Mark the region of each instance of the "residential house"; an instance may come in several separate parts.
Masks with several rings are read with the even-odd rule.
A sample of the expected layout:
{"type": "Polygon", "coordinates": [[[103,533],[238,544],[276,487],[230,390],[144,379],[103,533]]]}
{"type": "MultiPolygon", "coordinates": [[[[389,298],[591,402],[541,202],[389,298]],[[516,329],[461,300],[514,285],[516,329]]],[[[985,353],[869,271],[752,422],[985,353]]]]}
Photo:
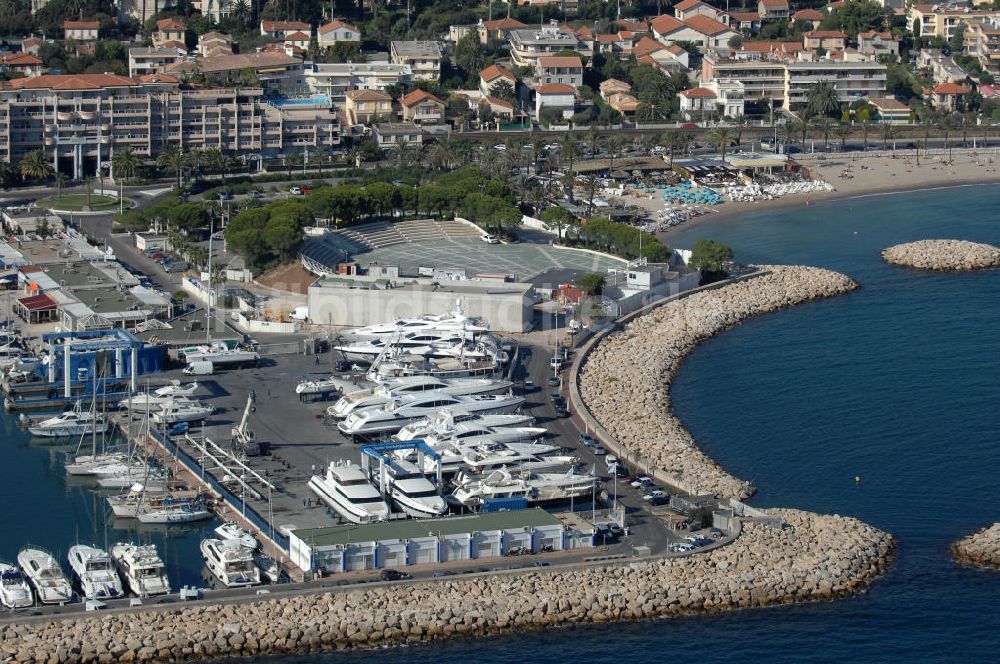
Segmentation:
{"type": "Polygon", "coordinates": [[[760,16],[756,11],[752,12],[742,12],[730,11],[728,13],[729,19],[727,23],[732,28],[742,32],[755,33],[760,30],[762,20],[760,16]]]}
{"type": "Polygon", "coordinates": [[[622,92],[617,92],[610,95],[607,99],[608,105],[613,109],[625,116],[631,116],[636,112],[639,102],[637,98],[628,93],[622,92]]]}
{"type": "Polygon", "coordinates": [[[3,53],[0,57],[0,71],[7,73],[14,73],[24,76],[34,76],[41,75],[45,69],[43,61],[35,55],[22,52],[20,53],[3,53]]]}
{"type": "Polygon", "coordinates": [[[386,93],[375,90],[350,90],[345,93],[345,101],[344,110],[351,125],[368,124],[381,118],[389,118],[393,115],[392,102],[392,97],[386,93]]]}
{"type": "Polygon", "coordinates": [[[581,59],[575,56],[542,56],[537,59],[535,73],[536,84],[565,83],[579,89],[583,82],[583,65],[581,59]]]}
{"type": "Polygon", "coordinates": [[[555,108],[561,110],[563,117],[568,118],[572,116],[575,108],[576,92],[575,88],[564,83],[550,83],[535,87],[535,118],[538,119],[543,108],[555,108]]]}
{"type": "Polygon", "coordinates": [[[493,64],[479,72],[480,82],[480,90],[483,95],[495,95],[494,89],[503,81],[509,83],[512,89],[516,90],[516,86],[517,80],[513,73],[501,66],[493,64]]]}
{"type": "Polygon", "coordinates": [[[958,110],[966,98],[971,92],[970,88],[953,82],[937,84],[933,89],[931,97],[932,102],[936,108],[952,111],[958,110]]]}
{"type": "Polygon", "coordinates": [[[518,66],[535,66],[535,61],[541,56],[554,54],[564,50],[572,50],[579,51],[584,47],[573,31],[564,29],[557,26],[550,25],[537,29],[514,29],[509,32],[509,38],[512,62],[518,66]]]}
{"type": "Polygon", "coordinates": [[[616,33],[610,34],[600,34],[595,37],[595,44],[593,48],[597,52],[616,56],[621,59],[628,59],[632,54],[633,49],[639,37],[636,33],[622,30],[616,33]]]}
{"type": "Polygon", "coordinates": [[[673,6],[674,16],[680,20],[685,21],[694,16],[702,15],[715,20],[720,20],[720,14],[725,17],[725,21],[728,21],[728,15],[705,3],[700,0],[684,0],[673,6]]]}
{"type": "Polygon", "coordinates": [[[860,53],[877,57],[879,56],[892,55],[898,56],[900,47],[900,38],[894,35],[890,32],[879,32],[872,30],[858,33],[858,49],[860,53]]]}
{"type": "Polygon", "coordinates": [[[486,44],[506,41],[511,30],[523,29],[527,29],[529,26],[515,19],[507,17],[501,19],[485,21],[481,21],[476,27],[479,38],[482,44],[486,44]]]}
{"type": "Polygon", "coordinates": [[[706,87],[698,87],[685,90],[678,93],[678,97],[680,104],[680,112],[687,120],[702,119],[707,115],[710,117],[716,112],[716,93],[712,90],[706,87]]]}
{"type": "Polygon", "coordinates": [[[690,42],[696,44],[704,51],[712,49],[728,48],[728,41],[740,34],[725,24],[703,15],[699,14],[683,21],[668,15],[662,15],[654,19],[651,23],[653,33],[657,40],[666,45],[674,44],[678,42],[690,42]]]}
{"type": "Polygon", "coordinates": [[[298,32],[311,33],[311,26],[307,23],[299,21],[278,21],[262,20],[260,24],[260,34],[273,39],[283,41],[287,35],[298,32]]]}
{"type": "Polygon", "coordinates": [[[135,47],[128,50],[129,63],[129,75],[135,78],[152,74],[164,73],[170,67],[186,60],[187,52],[184,48],[168,47],[164,48],[150,47],[135,47]]]}
{"type": "Polygon", "coordinates": [[[911,120],[912,111],[907,105],[894,98],[875,98],[869,99],[869,103],[877,110],[880,124],[902,125],[909,124],[911,120]]]}
{"type": "Polygon", "coordinates": [[[456,44],[470,33],[476,32],[477,26],[473,24],[454,25],[454,24],[449,26],[448,41],[452,44],[456,44]]]}
{"type": "Polygon", "coordinates": [[[844,49],[846,44],[846,35],[843,31],[829,30],[814,30],[803,33],[803,47],[808,50],[825,49],[828,51],[838,49],[844,49]]]}
{"type": "Polygon", "coordinates": [[[478,116],[482,118],[484,114],[484,109],[488,109],[497,120],[509,122],[513,120],[515,108],[513,104],[505,100],[488,95],[482,97],[478,100],[477,107],[478,116]]]}
{"type": "Polygon", "coordinates": [[[677,44],[665,45],[649,37],[643,37],[633,49],[633,55],[639,63],[648,65],[659,69],[668,75],[677,72],[686,73],[688,69],[689,55],[685,49],[677,44]]]}
{"type": "Polygon", "coordinates": [[[152,35],[153,47],[160,47],[169,42],[174,42],[184,44],[187,27],[186,23],[177,18],[168,18],[157,21],[157,28],[152,35]]]}
{"type": "Polygon", "coordinates": [[[21,40],[21,52],[36,56],[39,54],[39,50],[42,45],[46,43],[43,39],[36,37],[29,37],[21,40]]]}
{"type": "Polygon", "coordinates": [[[403,120],[420,124],[440,124],[444,119],[446,103],[431,93],[421,89],[416,89],[400,98],[403,120]]]}
{"type": "Polygon", "coordinates": [[[922,69],[928,70],[934,83],[963,82],[968,76],[964,70],[956,64],[950,56],[937,49],[924,48],[920,50],[918,57],[918,66],[922,69]]]}
{"type": "Polygon", "coordinates": [[[286,34],[283,40],[285,51],[291,55],[304,55],[308,50],[311,39],[311,36],[305,32],[298,31],[286,34]]]}
{"type": "Polygon", "coordinates": [[[86,41],[97,41],[100,25],[99,21],[63,21],[64,38],[67,40],[86,41]]]}
{"type": "Polygon", "coordinates": [[[393,40],[390,45],[390,57],[392,62],[399,64],[407,64],[411,66],[414,80],[436,81],[440,78],[442,54],[442,46],[440,42],[434,41],[399,41],[393,40]]]}
{"type": "Polygon", "coordinates": [[[758,5],[758,13],[762,19],[771,20],[785,20],[789,18],[790,12],[788,0],[759,0],[758,5]]]}
{"type": "Polygon", "coordinates": [[[802,21],[810,23],[814,31],[818,29],[824,17],[823,13],[814,9],[803,9],[791,14],[791,21],[793,22],[802,21]]]}
{"type": "Polygon", "coordinates": [[[385,151],[406,146],[412,146],[421,147],[423,140],[423,132],[419,127],[411,122],[404,122],[400,123],[378,123],[373,126],[373,138],[381,149],[385,151]]]}
{"type": "Polygon", "coordinates": [[[611,78],[600,83],[599,88],[600,94],[603,99],[608,100],[610,95],[620,93],[627,93],[631,92],[631,85],[625,82],[611,78]]]}
{"type": "Polygon", "coordinates": [[[198,44],[198,54],[204,57],[208,57],[220,55],[233,55],[233,42],[229,35],[219,32],[213,31],[204,34],[199,37],[198,44]]]}
{"type": "Polygon", "coordinates": [[[360,30],[356,27],[339,19],[336,19],[317,28],[317,38],[319,46],[324,47],[330,47],[337,43],[343,42],[360,43],[361,37],[360,30]]]}

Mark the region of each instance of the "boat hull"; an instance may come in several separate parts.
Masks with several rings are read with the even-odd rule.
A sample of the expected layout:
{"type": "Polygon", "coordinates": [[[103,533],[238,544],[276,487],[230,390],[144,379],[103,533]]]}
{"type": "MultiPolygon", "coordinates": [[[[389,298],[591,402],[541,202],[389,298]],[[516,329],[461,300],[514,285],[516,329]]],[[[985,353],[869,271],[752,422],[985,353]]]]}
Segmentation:
{"type": "Polygon", "coordinates": [[[326,480],[317,476],[313,476],[308,483],[309,488],[326,504],[348,521],[357,524],[364,524],[378,522],[388,518],[388,507],[382,513],[373,513],[343,504],[337,499],[337,495],[326,480]]]}

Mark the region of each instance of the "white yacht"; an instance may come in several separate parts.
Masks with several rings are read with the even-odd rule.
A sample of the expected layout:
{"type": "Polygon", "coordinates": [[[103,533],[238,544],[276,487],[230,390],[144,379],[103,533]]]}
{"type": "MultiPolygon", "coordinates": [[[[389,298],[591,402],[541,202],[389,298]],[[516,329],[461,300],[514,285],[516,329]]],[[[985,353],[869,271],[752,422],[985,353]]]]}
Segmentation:
{"type": "MultiPolygon", "coordinates": [[[[501,467],[519,466],[528,462],[537,461],[547,455],[553,453],[561,449],[554,445],[511,442],[475,445],[453,444],[444,444],[440,446],[430,445],[442,455],[442,472],[455,472],[462,470],[478,473],[488,472],[501,467]]],[[[424,471],[433,470],[435,461],[425,456],[424,461],[424,471]]]]}
{"type": "Polygon", "coordinates": [[[130,487],[129,491],[122,494],[107,497],[107,501],[113,512],[114,516],[136,518],[138,509],[143,508],[149,510],[176,507],[183,505],[193,507],[198,496],[198,491],[177,490],[161,493],[147,493],[144,486],[139,482],[130,487]]]}
{"type": "Polygon", "coordinates": [[[137,459],[126,458],[122,460],[111,460],[101,463],[93,463],[87,464],[85,468],[80,468],[75,472],[69,473],[75,475],[86,475],[101,478],[113,478],[124,474],[128,474],[136,478],[141,478],[146,474],[147,470],[145,462],[137,459]]]}
{"type": "Polygon", "coordinates": [[[254,562],[260,570],[262,578],[271,583],[276,583],[280,580],[281,572],[281,567],[277,561],[272,557],[258,550],[253,552],[253,558],[254,562]]]}
{"type": "Polygon", "coordinates": [[[172,400],[161,404],[159,411],[153,413],[150,417],[156,424],[174,424],[180,422],[193,422],[203,420],[215,412],[213,407],[197,402],[172,400]]]}
{"type": "Polygon", "coordinates": [[[176,380],[153,391],[136,394],[120,402],[120,407],[139,413],[156,410],[164,403],[173,400],[184,400],[192,396],[199,386],[197,382],[183,384],[176,380]]]}
{"type": "Polygon", "coordinates": [[[324,502],[349,521],[361,524],[387,520],[390,512],[388,505],[378,490],[370,482],[360,467],[345,460],[331,462],[327,468],[324,476],[313,475],[308,483],[309,488],[324,502]]]}
{"type": "Polygon", "coordinates": [[[429,315],[416,318],[405,318],[386,323],[377,324],[358,328],[352,331],[354,335],[380,337],[391,336],[401,332],[423,331],[430,330],[454,330],[472,332],[485,332],[489,331],[489,325],[483,320],[466,316],[459,301],[453,311],[447,314],[439,315],[429,315]]]}
{"type": "Polygon", "coordinates": [[[219,526],[213,531],[223,540],[230,540],[235,541],[246,548],[253,550],[258,549],[258,542],[254,536],[235,522],[230,521],[219,526]]]}
{"type": "Polygon", "coordinates": [[[106,489],[127,489],[138,483],[144,484],[146,491],[157,492],[166,491],[168,478],[162,470],[148,470],[141,466],[117,470],[110,473],[99,473],[97,482],[100,487],[106,489]]]}
{"type": "Polygon", "coordinates": [[[442,378],[449,378],[473,376],[491,376],[499,374],[503,368],[502,363],[493,358],[481,359],[448,357],[444,358],[429,358],[421,355],[407,354],[389,354],[370,369],[367,374],[368,379],[374,382],[380,382],[395,377],[418,375],[431,375],[442,378]]]}
{"type": "Polygon", "coordinates": [[[381,464],[384,477],[379,480],[385,482],[389,495],[398,507],[409,516],[417,518],[439,517],[447,512],[447,504],[431,481],[412,462],[396,459],[381,464]]]}
{"type": "Polygon", "coordinates": [[[121,597],[124,593],[121,582],[114,568],[111,557],[103,550],[84,544],[78,544],[69,548],[68,559],[70,567],[85,599],[98,599],[103,600],[121,597]]]}
{"type": "Polygon", "coordinates": [[[464,378],[442,379],[425,375],[394,378],[372,388],[355,391],[344,395],[333,405],[327,408],[327,415],[337,418],[345,418],[357,409],[379,406],[394,398],[437,390],[444,393],[459,396],[479,394],[497,394],[509,391],[512,385],[510,381],[485,378],[464,378]]]}
{"type": "Polygon", "coordinates": [[[55,558],[47,552],[41,549],[29,547],[20,551],[17,557],[18,564],[24,572],[35,592],[37,600],[43,604],[57,604],[62,605],[71,601],[73,596],[72,588],[55,558]]]}
{"type": "Polygon", "coordinates": [[[470,341],[472,335],[456,331],[427,331],[405,332],[390,336],[383,336],[372,338],[347,338],[343,344],[332,347],[346,359],[367,362],[371,362],[388,349],[428,357],[439,356],[438,353],[470,341]]]}
{"type": "Polygon", "coordinates": [[[534,417],[526,414],[471,414],[460,409],[449,409],[436,412],[429,416],[418,419],[405,426],[393,437],[397,440],[410,440],[428,437],[434,435],[447,435],[458,430],[459,426],[465,424],[472,426],[478,426],[494,429],[513,427],[529,427],[535,422],[534,417]]]}
{"type": "Polygon", "coordinates": [[[20,609],[30,607],[34,604],[31,588],[26,577],[22,571],[9,564],[0,562],[0,604],[9,609],[20,609]]]}
{"type": "Polygon", "coordinates": [[[295,392],[300,395],[317,394],[324,394],[337,392],[344,393],[352,387],[351,381],[340,378],[336,376],[331,376],[324,379],[315,379],[303,380],[296,385],[295,392]]]}
{"type": "Polygon", "coordinates": [[[595,488],[595,480],[594,476],[577,474],[571,469],[564,473],[553,473],[533,472],[514,474],[504,467],[477,479],[467,481],[456,488],[449,500],[467,507],[480,507],[486,499],[497,498],[524,497],[530,502],[562,500],[590,495],[595,488]]]}
{"type": "Polygon", "coordinates": [[[166,524],[166,525],[192,522],[211,518],[211,514],[200,502],[184,502],[176,504],[144,507],[136,507],[135,516],[141,523],[148,524],[166,524]]]}
{"type": "Polygon", "coordinates": [[[28,427],[28,431],[35,437],[74,437],[88,434],[105,432],[108,428],[108,424],[103,415],[97,414],[90,411],[83,411],[78,408],[66,411],[54,417],[48,418],[28,427]]]}
{"type": "Polygon", "coordinates": [[[115,452],[106,452],[87,455],[79,455],[74,457],[73,461],[66,464],[66,470],[69,475],[93,475],[95,470],[106,466],[111,463],[124,463],[128,458],[125,453],[115,452]]]}
{"type": "Polygon", "coordinates": [[[393,400],[377,407],[364,409],[354,412],[337,425],[340,431],[349,436],[360,436],[398,431],[412,421],[444,409],[456,408],[468,413],[511,413],[524,403],[524,397],[509,395],[478,395],[456,396],[434,391],[393,400]]]}
{"type": "Polygon", "coordinates": [[[119,543],[111,548],[111,557],[130,591],[141,598],[158,595],[169,594],[170,588],[163,561],[159,556],[155,545],[138,545],[131,543],[119,543]]]}
{"type": "Polygon", "coordinates": [[[234,540],[210,539],[201,540],[200,549],[209,571],[226,587],[245,587],[261,584],[260,571],[253,559],[253,552],[234,540]]]}

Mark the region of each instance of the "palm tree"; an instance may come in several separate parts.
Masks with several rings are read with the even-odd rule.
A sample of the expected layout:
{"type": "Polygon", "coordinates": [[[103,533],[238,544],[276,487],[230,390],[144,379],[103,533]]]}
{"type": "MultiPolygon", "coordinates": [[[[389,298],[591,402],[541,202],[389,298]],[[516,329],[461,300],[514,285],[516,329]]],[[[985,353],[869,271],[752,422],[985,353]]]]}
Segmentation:
{"type": "Polygon", "coordinates": [[[949,114],[944,114],[938,119],[937,126],[943,134],[945,145],[945,147],[948,151],[949,158],[948,161],[952,162],[952,147],[949,139],[951,131],[955,129],[955,122],[956,118],[953,114],[947,113],[949,114]]]}
{"type": "Polygon", "coordinates": [[[726,153],[732,139],[730,128],[720,126],[714,129],[709,133],[708,138],[717,148],[720,152],[722,161],[725,161],[726,153]]]}
{"type": "Polygon", "coordinates": [[[861,126],[863,139],[863,150],[867,153],[867,144],[868,136],[871,124],[870,116],[866,113],[861,115],[858,121],[861,126]]]}
{"type": "Polygon", "coordinates": [[[177,144],[172,143],[168,143],[157,157],[156,161],[156,165],[160,168],[174,173],[176,178],[176,185],[179,189],[182,184],[182,173],[187,164],[187,154],[183,152],[177,144]]]}
{"type": "Polygon", "coordinates": [[[226,182],[227,159],[218,147],[211,147],[198,154],[197,158],[199,166],[207,172],[221,173],[223,187],[226,182]]]}
{"type": "Polygon", "coordinates": [[[55,173],[55,167],[41,149],[30,152],[24,155],[19,163],[19,171],[22,177],[29,180],[46,181],[53,177],[55,173]]]}
{"type": "Polygon", "coordinates": [[[850,133],[851,129],[849,125],[844,123],[838,123],[835,128],[835,132],[841,141],[841,151],[846,151],[846,140],[850,133]]]}
{"type": "Polygon", "coordinates": [[[801,147],[804,153],[806,149],[805,146],[807,138],[808,132],[810,128],[809,122],[803,119],[796,121],[793,125],[794,132],[800,135],[801,147]]]}
{"type": "Polygon", "coordinates": [[[682,134],[678,129],[666,131],[661,138],[663,145],[669,152],[669,168],[672,169],[673,165],[675,150],[681,147],[683,143],[682,134]]]}
{"type": "Polygon", "coordinates": [[[807,97],[806,112],[811,115],[824,115],[830,117],[837,117],[840,113],[840,101],[834,86],[828,82],[822,81],[813,85],[809,90],[807,97]]]}
{"type": "MultiPolygon", "coordinates": [[[[888,141],[895,139],[896,135],[895,127],[884,120],[880,126],[883,150],[886,149],[888,141]]],[[[895,140],[893,143],[893,151],[895,148],[895,140]]]]}
{"type": "Polygon", "coordinates": [[[126,146],[116,151],[112,158],[112,169],[116,178],[119,177],[124,181],[135,177],[141,165],[141,161],[138,155],[134,152],[130,146],[126,146]]]}
{"type": "Polygon", "coordinates": [[[577,155],[579,149],[577,141],[572,135],[566,134],[561,142],[560,149],[560,158],[566,160],[567,166],[567,176],[569,184],[566,188],[567,198],[570,203],[574,202],[573,194],[574,174],[574,159],[577,155]]]}
{"type": "Polygon", "coordinates": [[[742,135],[748,124],[748,119],[744,114],[740,114],[733,118],[733,137],[735,141],[737,149],[741,149],[742,135]]]}
{"type": "Polygon", "coordinates": [[[824,141],[824,151],[828,150],[829,146],[829,137],[834,125],[833,119],[823,116],[816,122],[823,135],[824,141]]]}

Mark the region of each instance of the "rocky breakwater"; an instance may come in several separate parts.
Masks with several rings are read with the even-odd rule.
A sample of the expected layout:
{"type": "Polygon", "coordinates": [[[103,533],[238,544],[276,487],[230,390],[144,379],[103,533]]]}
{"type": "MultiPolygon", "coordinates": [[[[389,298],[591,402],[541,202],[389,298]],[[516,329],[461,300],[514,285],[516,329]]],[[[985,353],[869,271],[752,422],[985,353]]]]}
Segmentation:
{"type": "Polygon", "coordinates": [[[750,317],[819,298],[840,294],[857,288],[857,284],[845,275],[822,269],[798,266],[759,266],[766,273],[712,290],[701,291],[669,302],[631,321],[623,330],[605,338],[590,352],[581,371],[579,381],[581,396],[591,413],[619,443],[648,464],[662,470],[675,480],[674,485],[725,497],[746,497],[747,483],[729,474],[699,449],[690,434],[672,413],[669,393],[672,378],[687,354],[700,342],[750,317]]]}
{"type": "Polygon", "coordinates": [[[941,240],[927,240],[901,244],[890,247],[881,252],[882,258],[889,264],[905,266],[919,269],[941,271],[966,271],[1000,267],[1000,248],[987,244],[959,240],[943,239],[941,240]]]}
{"type": "Polygon", "coordinates": [[[996,523],[991,526],[987,527],[952,544],[951,549],[954,558],[961,563],[986,567],[1000,568],[1000,523],[996,523]]]}
{"type": "Polygon", "coordinates": [[[289,653],[305,653],[443,639],[463,635],[479,635],[571,624],[639,619],[836,598],[862,591],[884,568],[893,544],[892,537],[855,519],[779,509],[769,511],[769,521],[748,521],[740,538],[726,547],[690,557],[490,575],[445,581],[395,584],[365,589],[296,596],[232,605],[203,605],[0,626],[0,662],[160,662],[289,653]]]}

